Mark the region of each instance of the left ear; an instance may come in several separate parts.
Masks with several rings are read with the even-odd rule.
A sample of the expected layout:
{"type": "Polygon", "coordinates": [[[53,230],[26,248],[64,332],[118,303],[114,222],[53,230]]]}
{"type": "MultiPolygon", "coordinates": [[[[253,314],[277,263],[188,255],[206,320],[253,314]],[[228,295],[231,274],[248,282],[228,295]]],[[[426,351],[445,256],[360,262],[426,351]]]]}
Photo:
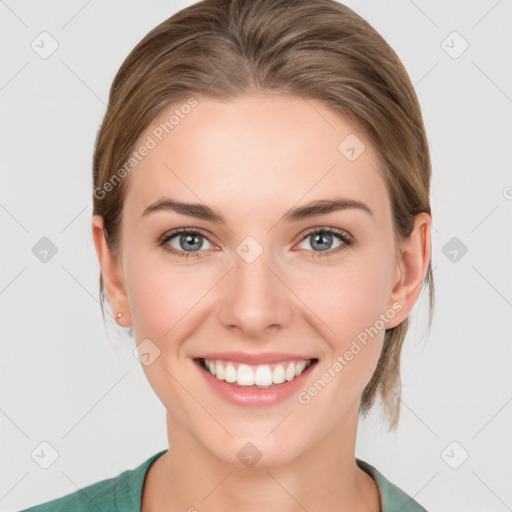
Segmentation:
{"type": "Polygon", "coordinates": [[[431,216],[424,212],[417,215],[415,218],[413,229],[409,236],[401,243],[398,257],[396,274],[397,278],[391,293],[388,306],[391,307],[394,303],[401,304],[401,308],[398,314],[386,326],[386,330],[398,325],[409,316],[420,294],[431,257],[431,216]]]}

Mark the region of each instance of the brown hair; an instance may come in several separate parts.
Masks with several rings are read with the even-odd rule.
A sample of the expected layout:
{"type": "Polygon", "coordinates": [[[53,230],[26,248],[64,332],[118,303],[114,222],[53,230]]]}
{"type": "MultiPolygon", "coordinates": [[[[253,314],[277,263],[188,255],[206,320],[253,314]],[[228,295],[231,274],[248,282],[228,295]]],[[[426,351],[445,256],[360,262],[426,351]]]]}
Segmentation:
{"type": "MultiPolygon", "coordinates": [[[[128,160],[138,138],[163,109],[176,102],[185,102],[192,95],[224,99],[260,92],[274,92],[319,100],[360,129],[376,148],[391,199],[395,240],[403,240],[411,233],[416,215],[424,211],[431,215],[429,195],[431,166],[428,144],[418,99],[407,73],[395,52],[372,26],[348,7],[333,0],[203,0],[176,13],[149,32],[128,55],[115,77],[110,90],[108,107],[96,140],[93,162],[93,214],[103,215],[105,232],[112,255],[118,255],[120,248],[120,228],[127,182],[120,170],[128,160]]],[[[391,430],[397,427],[400,411],[400,353],[408,328],[408,318],[399,325],[386,331],[383,346],[375,372],[361,395],[360,413],[367,414],[377,395],[381,397],[391,430]]],[[[430,261],[424,283],[430,287],[429,329],[432,321],[434,294],[432,269],[430,261]]],[[[100,274],[100,301],[104,315],[104,294],[103,280],[100,274]]]]}

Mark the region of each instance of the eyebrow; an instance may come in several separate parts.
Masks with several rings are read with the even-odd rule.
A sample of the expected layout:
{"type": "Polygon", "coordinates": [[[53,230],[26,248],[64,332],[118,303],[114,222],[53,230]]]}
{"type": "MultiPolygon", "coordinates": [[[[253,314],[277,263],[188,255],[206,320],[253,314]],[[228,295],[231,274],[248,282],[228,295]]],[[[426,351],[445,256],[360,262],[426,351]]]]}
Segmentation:
{"type": "MultiPolygon", "coordinates": [[[[338,211],[350,209],[356,209],[365,212],[374,217],[372,210],[364,203],[358,200],[341,197],[337,197],[330,199],[315,200],[305,205],[290,209],[282,216],[281,220],[285,222],[290,223],[299,221],[320,215],[324,215],[338,211]]],[[[160,211],[172,211],[180,214],[218,223],[226,223],[222,214],[203,204],[199,203],[189,203],[181,202],[169,197],[165,197],[153,203],[146,208],[140,217],[144,217],[153,212],[160,211]]]]}

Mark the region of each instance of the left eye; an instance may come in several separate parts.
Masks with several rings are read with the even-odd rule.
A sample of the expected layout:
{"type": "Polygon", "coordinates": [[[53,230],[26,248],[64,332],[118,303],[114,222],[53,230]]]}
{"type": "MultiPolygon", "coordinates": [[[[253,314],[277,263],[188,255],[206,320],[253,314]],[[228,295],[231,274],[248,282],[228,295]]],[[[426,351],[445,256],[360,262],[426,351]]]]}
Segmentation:
{"type": "Polygon", "coordinates": [[[324,228],[309,233],[302,239],[301,243],[309,240],[313,240],[309,244],[311,248],[305,247],[307,249],[311,249],[315,252],[323,252],[332,249],[337,249],[341,247],[350,245],[350,240],[341,232],[330,229],[324,228]],[[333,247],[333,238],[337,238],[339,242],[337,246],[333,247]]]}

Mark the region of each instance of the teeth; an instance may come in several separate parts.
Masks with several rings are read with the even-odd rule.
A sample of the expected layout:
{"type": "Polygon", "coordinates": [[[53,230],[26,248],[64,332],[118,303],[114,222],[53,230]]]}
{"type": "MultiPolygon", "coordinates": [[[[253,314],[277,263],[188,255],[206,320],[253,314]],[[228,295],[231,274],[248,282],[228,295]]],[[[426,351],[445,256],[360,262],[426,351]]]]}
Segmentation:
{"type": "MultiPolygon", "coordinates": [[[[273,384],[272,380],[273,376],[269,366],[267,365],[258,366],[254,374],[254,384],[261,386],[269,386],[273,384]]],[[[251,372],[253,371],[249,369],[251,372]]]]}
{"type": "MultiPolygon", "coordinates": [[[[242,386],[251,386],[255,384],[254,377],[254,373],[252,369],[247,365],[241,364],[238,369],[237,374],[237,383],[242,386]]],[[[216,363],[219,364],[221,363],[216,363]]]]}
{"type": "Polygon", "coordinates": [[[310,366],[311,360],[292,361],[284,364],[270,365],[266,364],[253,366],[223,361],[215,361],[204,359],[204,366],[210,373],[218,379],[240,386],[254,386],[267,387],[289,381],[301,375],[306,368],[310,366]]]}
{"type": "Polygon", "coordinates": [[[226,382],[233,383],[237,381],[237,372],[233,365],[230,364],[226,366],[225,374],[224,377],[226,382]]]}
{"type": "Polygon", "coordinates": [[[285,372],[285,377],[287,381],[291,381],[295,376],[295,365],[294,363],[290,363],[287,368],[285,372]]]}
{"type": "Polygon", "coordinates": [[[302,361],[295,365],[295,376],[299,376],[304,370],[306,367],[307,361],[302,361]]]}
{"type": "Polygon", "coordinates": [[[276,366],[273,372],[273,376],[272,379],[275,384],[279,384],[284,382],[285,380],[285,373],[284,369],[282,365],[277,365],[279,366],[276,366]]]}

